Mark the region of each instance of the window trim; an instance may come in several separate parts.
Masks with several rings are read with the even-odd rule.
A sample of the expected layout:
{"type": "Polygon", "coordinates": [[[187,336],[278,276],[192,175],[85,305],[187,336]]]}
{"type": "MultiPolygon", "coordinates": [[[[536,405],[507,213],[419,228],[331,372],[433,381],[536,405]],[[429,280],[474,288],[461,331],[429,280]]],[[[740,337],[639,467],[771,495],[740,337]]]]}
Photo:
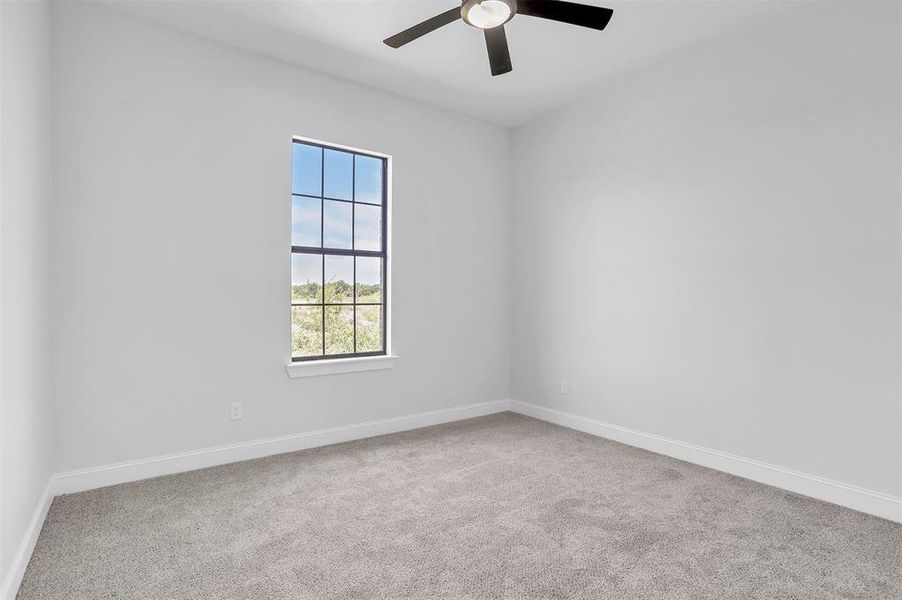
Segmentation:
{"type": "MultiPolygon", "coordinates": [[[[321,180],[321,196],[290,193],[291,198],[299,197],[326,200],[371,206],[379,206],[382,210],[382,250],[331,249],[307,246],[290,246],[292,254],[313,254],[325,256],[356,256],[381,258],[383,265],[381,305],[373,302],[359,305],[382,306],[382,333],[383,349],[379,351],[302,357],[293,357],[291,345],[291,307],[299,305],[289,301],[289,334],[287,371],[290,377],[298,377],[393,368],[396,356],[392,354],[390,297],[392,268],[391,263],[392,159],[391,155],[300,136],[292,136],[292,144],[300,143],[321,148],[347,152],[383,160],[382,185],[382,203],[355,202],[353,192],[351,200],[332,198],[325,195],[325,180],[321,180]]],[[[333,306],[356,306],[356,284],[355,280],[352,302],[339,304],[333,306]]],[[[356,225],[352,208],[352,247],[354,242],[354,229],[356,225]]],[[[352,176],[352,185],[356,184],[356,177],[352,176]]],[[[321,228],[320,243],[324,242],[321,228]]],[[[330,305],[323,304],[323,310],[330,305]]]]}
{"type": "Polygon", "coordinates": [[[336,374],[360,372],[393,369],[398,357],[393,355],[362,356],[357,356],[350,358],[340,358],[334,359],[330,356],[328,360],[311,360],[290,362],[286,367],[287,374],[291,378],[299,378],[320,376],[336,374]]]}

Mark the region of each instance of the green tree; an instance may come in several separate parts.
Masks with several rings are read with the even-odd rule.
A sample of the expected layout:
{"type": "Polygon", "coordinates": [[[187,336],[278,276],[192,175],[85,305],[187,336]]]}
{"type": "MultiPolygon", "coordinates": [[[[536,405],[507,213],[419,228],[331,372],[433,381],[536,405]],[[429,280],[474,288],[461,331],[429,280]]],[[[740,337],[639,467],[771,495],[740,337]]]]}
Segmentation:
{"type": "MultiPolygon", "coordinates": [[[[292,302],[322,303],[326,306],[292,306],[292,354],[297,357],[322,355],[325,341],[325,355],[379,351],[382,347],[382,306],[341,306],[353,302],[353,285],[341,280],[327,282],[322,288],[316,283],[299,284],[292,286],[292,302]],[[356,351],[355,346],[355,316],[356,320],[356,351]]],[[[357,288],[357,302],[382,302],[382,290],[379,284],[366,285],[361,283],[357,288]]]]}

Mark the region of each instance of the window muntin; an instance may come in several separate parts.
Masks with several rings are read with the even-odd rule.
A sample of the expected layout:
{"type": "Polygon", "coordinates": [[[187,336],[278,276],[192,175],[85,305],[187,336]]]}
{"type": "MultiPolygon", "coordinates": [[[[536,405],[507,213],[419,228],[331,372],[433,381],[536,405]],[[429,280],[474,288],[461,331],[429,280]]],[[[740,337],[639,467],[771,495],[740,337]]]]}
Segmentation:
{"type": "Polygon", "coordinates": [[[291,361],[384,355],[386,351],[387,277],[387,158],[363,153],[295,139],[292,146],[291,319],[291,361]]]}

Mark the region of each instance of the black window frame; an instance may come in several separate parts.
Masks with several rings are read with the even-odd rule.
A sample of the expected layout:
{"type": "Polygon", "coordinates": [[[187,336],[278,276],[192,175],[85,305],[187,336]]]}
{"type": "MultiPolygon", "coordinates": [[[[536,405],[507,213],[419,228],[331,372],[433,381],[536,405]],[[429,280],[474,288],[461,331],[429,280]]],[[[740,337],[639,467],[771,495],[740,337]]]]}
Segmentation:
{"type": "Polygon", "coordinates": [[[322,323],[323,355],[295,357],[290,349],[291,363],[382,356],[388,354],[388,215],[388,181],[389,157],[383,155],[356,149],[298,138],[294,138],[291,145],[300,144],[320,149],[320,195],[298,194],[291,190],[291,198],[307,198],[320,200],[320,247],[291,245],[291,254],[321,255],[323,260],[321,274],[325,278],[325,256],[354,256],[351,303],[325,303],[325,280],[321,281],[321,298],[319,303],[297,303],[290,299],[290,307],[301,306],[317,306],[322,308],[322,323]],[[352,306],[354,323],[353,330],[355,352],[339,354],[325,354],[326,327],[325,308],[338,306],[352,306]],[[325,150],[337,151],[352,155],[352,192],[350,200],[325,196],[325,150]],[[324,236],[325,200],[347,203],[351,205],[351,249],[326,248],[324,236]],[[381,160],[382,166],[381,204],[356,201],[356,155],[381,160]],[[381,250],[358,250],[353,248],[356,243],[355,228],[356,204],[381,207],[381,250]],[[357,303],[356,257],[377,257],[382,259],[381,280],[381,303],[357,303]],[[381,347],[380,351],[356,352],[357,320],[357,306],[381,306],[381,347]]]}

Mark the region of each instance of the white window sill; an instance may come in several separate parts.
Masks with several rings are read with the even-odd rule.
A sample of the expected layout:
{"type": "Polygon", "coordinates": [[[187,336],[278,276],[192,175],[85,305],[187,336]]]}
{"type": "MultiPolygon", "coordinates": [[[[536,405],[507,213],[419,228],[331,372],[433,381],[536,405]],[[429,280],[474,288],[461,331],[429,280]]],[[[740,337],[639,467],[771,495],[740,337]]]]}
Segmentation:
{"type": "Polygon", "coordinates": [[[346,373],[391,369],[394,367],[397,355],[380,356],[306,361],[292,362],[285,367],[290,378],[312,377],[346,373]]]}

